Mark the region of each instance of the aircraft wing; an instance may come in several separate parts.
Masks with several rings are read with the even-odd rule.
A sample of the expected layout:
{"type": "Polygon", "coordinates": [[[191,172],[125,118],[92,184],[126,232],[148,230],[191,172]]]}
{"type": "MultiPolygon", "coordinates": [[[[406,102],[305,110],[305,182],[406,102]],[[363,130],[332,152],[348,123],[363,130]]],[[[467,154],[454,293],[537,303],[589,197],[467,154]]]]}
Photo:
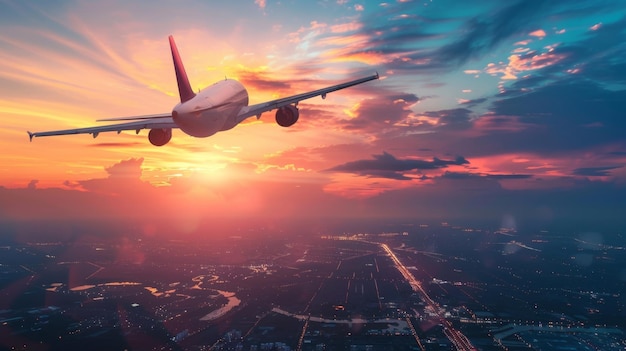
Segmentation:
{"type": "MultiPolygon", "coordinates": [[[[92,127],[40,132],[27,132],[31,141],[35,137],[75,134],[90,134],[95,138],[102,132],[108,132],[115,131],[119,133],[125,130],[133,130],[137,133],[143,129],[148,129],[169,128],[173,129],[178,127],[174,122],[170,113],[160,114],[102,119],[97,121],[130,121],[122,123],[92,127]]],[[[372,80],[379,79],[379,74],[370,76],[313,91],[249,106],[242,107],[238,115],[238,123],[252,116],[259,118],[262,113],[276,109],[284,106],[299,103],[297,102],[318,96],[326,97],[326,94],[366,82],[372,80]]]]}
{"type": "Polygon", "coordinates": [[[319,96],[325,98],[328,93],[336,91],[373,80],[378,79],[379,77],[378,72],[377,74],[355,80],[332,86],[313,91],[279,99],[253,105],[243,107],[238,116],[238,123],[252,116],[257,116],[257,120],[262,113],[276,109],[288,105],[294,104],[300,101],[319,96]]]}
{"type": "Polygon", "coordinates": [[[91,127],[41,132],[28,132],[29,137],[32,142],[33,137],[37,137],[61,135],[76,134],[91,134],[94,138],[98,136],[99,133],[115,131],[119,133],[125,130],[133,130],[137,133],[143,129],[170,128],[178,128],[174,122],[170,113],[165,114],[149,115],[144,116],[126,117],[97,120],[100,121],[118,121],[131,120],[131,122],[120,123],[116,124],[91,127]]]}

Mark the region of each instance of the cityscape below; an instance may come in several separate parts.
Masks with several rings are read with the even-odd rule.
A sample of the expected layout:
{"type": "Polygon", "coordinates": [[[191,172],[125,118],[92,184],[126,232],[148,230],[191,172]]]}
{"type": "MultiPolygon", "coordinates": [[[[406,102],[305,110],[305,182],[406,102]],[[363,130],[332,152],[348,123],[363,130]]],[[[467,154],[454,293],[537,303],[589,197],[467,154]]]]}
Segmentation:
{"type": "Polygon", "coordinates": [[[107,236],[103,227],[91,230],[78,225],[61,234],[52,227],[24,230],[18,225],[6,226],[0,240],[0,350],[368,350],[624,350],[626,346],[626,296],[626,246],[623,234],[616,230],[536,229],[517,229],[504,223],[502,228],[441,222],[371,226],[371,231],[319,231],[309,228],[282,229],[263,227],[197,236],[146,234],[145,229],[129,229],[107,236]]]}

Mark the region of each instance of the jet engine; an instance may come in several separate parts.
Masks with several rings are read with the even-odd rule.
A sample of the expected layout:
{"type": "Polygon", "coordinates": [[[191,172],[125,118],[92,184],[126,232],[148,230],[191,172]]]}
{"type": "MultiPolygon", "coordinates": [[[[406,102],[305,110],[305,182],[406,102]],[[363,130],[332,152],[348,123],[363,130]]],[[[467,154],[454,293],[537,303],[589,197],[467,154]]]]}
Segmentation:
{"type": "Polygon", "coordinates": [[[169,128],[160,128],[156,129],[151,129],[149,132],[148,137],[151,144],[155,146],[162,146],[168,143],[170,140],[172,136],[172,130],[169,128]]]}
{"type": "Polygon", "coordinates": [[[285,105],[287,106],[280,107],[277,111],[275,116],[277,124],[283,127],[289,127],[296,123],[299,117],[299,111],[297,107],[292,105],[285,105]]]}

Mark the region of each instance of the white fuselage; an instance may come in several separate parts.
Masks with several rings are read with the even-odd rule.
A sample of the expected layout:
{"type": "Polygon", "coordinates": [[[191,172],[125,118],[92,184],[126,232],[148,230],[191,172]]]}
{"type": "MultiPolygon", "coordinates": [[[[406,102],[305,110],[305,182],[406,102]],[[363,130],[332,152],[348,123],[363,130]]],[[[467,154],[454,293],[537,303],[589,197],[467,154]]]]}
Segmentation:
{"type": "Polygon", "coordinates": [[[180,129],[187,134],[196,137],[208,137],[220,131],[231,129],[239,123],[238,115],[243,106],[248,106],[248,94],[244,86],[239,81],[227,79],[222,81],[217,82],[201,91],[194,97],[186,102],[177,104],[172,111],[172,116],[173,120],[180,129]]]}

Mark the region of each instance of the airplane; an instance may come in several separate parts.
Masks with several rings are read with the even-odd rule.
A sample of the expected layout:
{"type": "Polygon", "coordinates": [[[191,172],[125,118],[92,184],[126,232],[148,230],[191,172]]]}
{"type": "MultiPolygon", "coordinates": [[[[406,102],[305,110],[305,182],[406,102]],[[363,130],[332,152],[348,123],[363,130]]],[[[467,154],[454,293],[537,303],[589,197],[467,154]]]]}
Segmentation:
{"type": "Polygon", "coordinates": [[[179,102],[170,113],[100,119],[96,122],[129,121],[122,123],[83,128],[28,133],[31,142],[34,137],[38,137],[75,134],[90,134],[95,138],[102,132],[134,130],[137,134],[143,129],[149,129],[148,138],[151,144],[155,146],[163,146],[171,140],[172,130],[177,128],[191,136],[201,138],[208,137],[218,132],[231,129],[246,119],[253,116],[259,119],[263,113],[276,109],[275,118],[277,124],[283,127],[289,127],[296,123],[299,117],[298,102],[318,96],[324,100],[329,93],[380,78],[378,74],[365,77],[317,90],[253,105],[248,105],[249,100],[248,93],[244,86],[236,80],[230,79],[219,81],[197,93],[193,92],[173,37],[169,35],[169,40],[180,98],[179,102]]]}

